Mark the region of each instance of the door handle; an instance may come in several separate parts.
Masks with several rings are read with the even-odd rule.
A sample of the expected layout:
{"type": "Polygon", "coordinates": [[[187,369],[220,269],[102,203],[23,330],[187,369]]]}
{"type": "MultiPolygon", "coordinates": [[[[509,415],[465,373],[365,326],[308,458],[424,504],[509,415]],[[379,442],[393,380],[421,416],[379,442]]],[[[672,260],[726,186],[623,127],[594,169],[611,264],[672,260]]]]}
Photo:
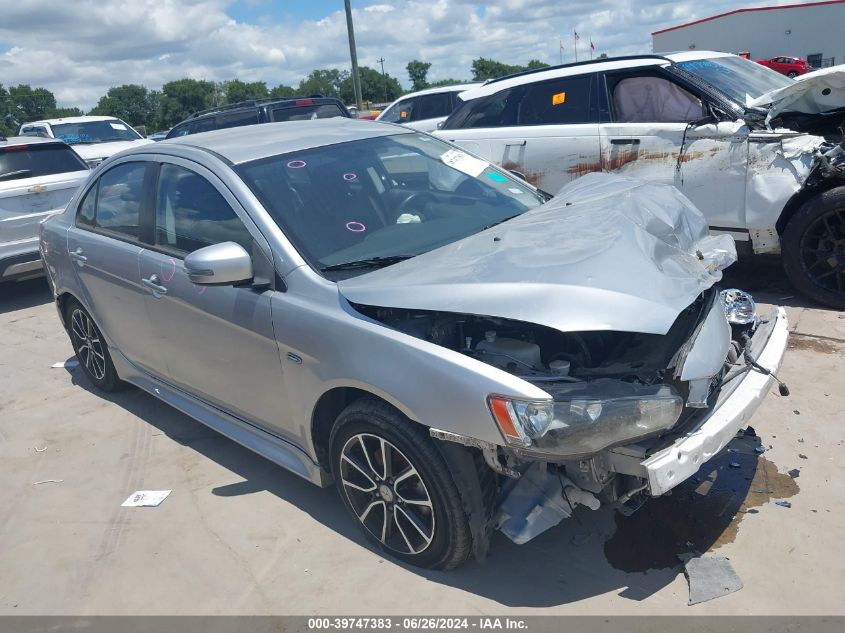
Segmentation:
{"type": "Polygon", "coordinates": [[[524,146],[526,145],[526,141],[527,140],[524,139],[520,140],[514,140],[506,141],[505,144],[506,147],[515,146],[524,146]]]}
{"type": "Polygon", "coordinates": [[[640,145],[640,139],[636,138],[617,138],[610,140],[611,145],[640,145]]]}
{"type": "Polygon", "coordinates": [[[148,278],[142,278],[141,283],[155,294],[163,295],[167,293],[167,288],[161,284],[161,280],[157,274],[153,274],[148,278]]]}
{"type": "Polygon", "coordinates": [[[84,254],[84,252],[80,246],[74,251],[69,252],[70,258],[80,263],[84,263],[87,261],[87,257],[84,254]]]}

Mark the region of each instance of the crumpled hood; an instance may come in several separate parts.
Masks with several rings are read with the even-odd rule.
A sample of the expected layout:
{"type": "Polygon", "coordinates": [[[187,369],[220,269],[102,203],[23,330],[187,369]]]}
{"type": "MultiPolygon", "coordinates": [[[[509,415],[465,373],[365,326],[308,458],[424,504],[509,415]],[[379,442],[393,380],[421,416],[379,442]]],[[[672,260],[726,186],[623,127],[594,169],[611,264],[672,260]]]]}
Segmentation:
{"type": "Polygon", "coordinates": [[[100,143],[86,144],[74,144],[72,147],[76,153],[86,160],[106,158],[126,149],[140,145],[154,143],[154,141],[147,139],[139,139],[128,141],[116,141],[100,143]]]}
{"type": "Polygon", "coordinates": [[[845,65],[839,65],[803,75],[798,77],[793,84],[764,94],[757,98],[748,100],[747,105],[754,107],[765,107],[769,109],[768,122],[782,113],[792,113],[817,114],[845,108],[845,65]]]}
{"type": "Polygon", "coordinates": [[[687,198],[672,186],[649,183],[613,174],[591,173],[565,186],[551,201],[512,220],[459,241],[380,270],[338,282],[340,292],[351,302],[375,306],[466,313],[519,320],[567,331],[610,330],[665,334],[677,317],[702,292],[721,279],[721,270],[737,259],[731,236],[709,236],[706,220],[687,198]]]}

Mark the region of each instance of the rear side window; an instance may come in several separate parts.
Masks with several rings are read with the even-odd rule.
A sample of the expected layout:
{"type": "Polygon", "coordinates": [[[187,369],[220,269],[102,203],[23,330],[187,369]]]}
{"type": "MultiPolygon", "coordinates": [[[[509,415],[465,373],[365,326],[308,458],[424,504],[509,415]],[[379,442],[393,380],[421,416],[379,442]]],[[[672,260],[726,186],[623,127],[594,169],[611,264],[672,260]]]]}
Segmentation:
{"type": "Polygon", "coordinates": [[[96,203],[98,187],[96,183],[86,194],[78,209],[76,221],[78,225],[83,225],[89,227],[93,227],[95,224],[96,203]]]}
{"type": "MultiPolygon", "coordinates": [[[[109,170],[100,177],[97,189],[97,197],[94,226],[107,232],[136,241],[139,239],[140,213],[144,178],[146,170],[146,163],[124,163],[109,170]]],[[[84,209],[80,208],[80,214],[84,209]]]]}
{"type": "Polygon", "coordinates": [[[543,125],[587,123],[592,121],[591,110],[593,75],[566,78],[528,85],[519,105],[518,125],[543,125]]]}
{"type": "Polygon", "coordinates": [[[440,117],[448,116],[452,110],[450,93],[446,92],[421,96],[418,101],[418,105],[414,114],[414,120],[422,120],[440,117]]]}
{"type": "Polygon", "coordinates": [[[272,110],[272,121],[283,121],[304,120],[340,117],[345,116],[342,110],[335,104],[314,104],[307,106],[297,106],[282,108],[276,108],[272,110]]]}
{"type": "Polygon", "coordinates": [[[231,114],[219,115],[216,119],[213,129],[222,129],[250,125],[258,123],[258,114],[256,110],[248,110],[231,114]]]}
{"type": "Polygon", "coordinates": [[[231,207],[213,185],[200,175],[188,169],[172,164],[163,164],[160,170],[156,209],[155,245],[185,254],[210,245],[233,240],[250,252],[252,243],[251,235],[231,207]]]}
{"type": "Polygon", "coordinates": [[[4,181],[85,170],[89,169],[82,159],[70,148],[64,145],[54,144],[34,144],[32,145],[13,145],[0,148],[0,181],[4,181]]]}

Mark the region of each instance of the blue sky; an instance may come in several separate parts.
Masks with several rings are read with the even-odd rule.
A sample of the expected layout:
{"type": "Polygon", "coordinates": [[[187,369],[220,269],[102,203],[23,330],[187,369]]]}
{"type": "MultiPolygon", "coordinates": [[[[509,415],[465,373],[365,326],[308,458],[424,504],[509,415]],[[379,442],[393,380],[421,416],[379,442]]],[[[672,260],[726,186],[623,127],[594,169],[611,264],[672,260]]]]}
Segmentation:
{"type": "MultiPolygon", "coordinates": [[[[320,19],[335,11],[342,10],[344,6],[343,0],[304,0],[300,2],[287,0],[237,0],[226,10],[227,14],[238,21],[255,22],[268,18],[278,22],[289,21],[299,19],[320,19]]],[[[351,2],[353,9],[370,3],[364,2],[356,2],[351,2]]]]}

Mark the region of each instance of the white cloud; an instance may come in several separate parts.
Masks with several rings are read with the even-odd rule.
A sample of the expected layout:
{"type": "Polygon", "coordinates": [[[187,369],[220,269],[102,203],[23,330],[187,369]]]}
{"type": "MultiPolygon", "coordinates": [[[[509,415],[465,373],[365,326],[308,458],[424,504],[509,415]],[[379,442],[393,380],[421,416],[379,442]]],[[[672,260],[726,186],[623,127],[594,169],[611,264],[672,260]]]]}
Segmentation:
{"type": "MultiPolygon", "coordinates": [[[[152,88],[185,76],[216,80],[238,77],[246,81],[264,80],[271,86],[281,83],[295,84],[312,69],[322,67],[348,68],[348,46],[343,8],[318,20],[272,22],[264,18],[253,24],[236,22],[226,12],[231,0],[30,0],[4,5],[0,33],[0,59],[0,77],[5,85],[27,83],[52,89],[60,104],[91,108],[110,86],[136,82],[152,88]]],[[[359,63],[376,67],[376,58],[385,57],[385,69],[407,86],[405,63],[414,58],[432,62],[429,79],[447,78],[469,79],[471,59],[482,56],[510,63],[524,63],[533,57],[552,64],[559,60],[558,37],[565,43],[564,61],[571,61],[573,54],[572,30],[581,34],[580,51],[587,56],[590,38],[598,49],[611,55],[650,52],[652,31],[684,21],[737,8],[734,0],[714,0],[706,5],[688,0],[570,0],[499,0],[485,3],[469,0],[396,0],[390,3],[361,1],[354,2],[359,63]]],[[[247,0],[255,7],[266,6],[264,0],[247,0]]]]}

